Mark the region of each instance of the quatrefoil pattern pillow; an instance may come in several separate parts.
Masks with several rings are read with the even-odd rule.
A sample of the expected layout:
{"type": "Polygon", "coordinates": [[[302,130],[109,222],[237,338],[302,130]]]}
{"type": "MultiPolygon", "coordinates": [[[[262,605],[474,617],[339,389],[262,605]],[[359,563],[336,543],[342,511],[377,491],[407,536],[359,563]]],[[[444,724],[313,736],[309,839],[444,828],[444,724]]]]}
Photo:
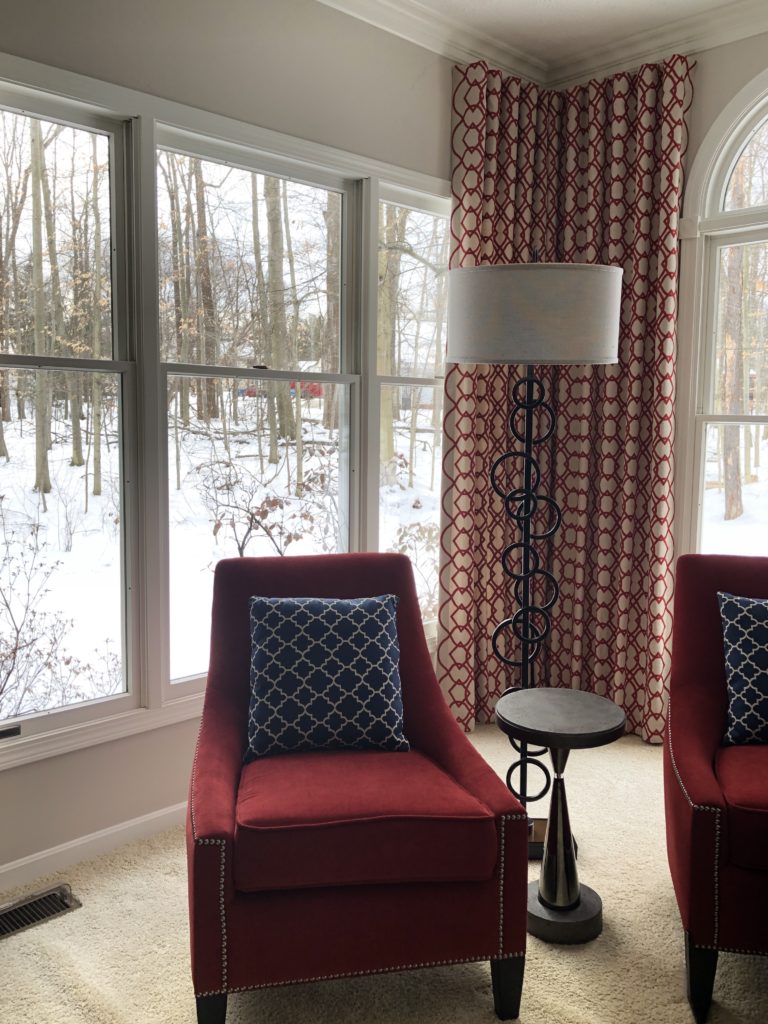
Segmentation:
{"type": "Polygon", "coordinates": [[[768,600],[736,596],[726,593],[718,593],[724,640],[725,665],[728,694],[727,725],[723,743],[730,745],[768,743],[768,600]]]}
{"type": "Polygon", "coordinates": [[[251,692],[245,762],[269,754],[319,749],[379,749],[404,752],[410,748],[403,732],[403,715],[396,620],[397,596],[384,595],[357,599],[251,597],[250,602],[251,659],[250,676],[251,692]]]}

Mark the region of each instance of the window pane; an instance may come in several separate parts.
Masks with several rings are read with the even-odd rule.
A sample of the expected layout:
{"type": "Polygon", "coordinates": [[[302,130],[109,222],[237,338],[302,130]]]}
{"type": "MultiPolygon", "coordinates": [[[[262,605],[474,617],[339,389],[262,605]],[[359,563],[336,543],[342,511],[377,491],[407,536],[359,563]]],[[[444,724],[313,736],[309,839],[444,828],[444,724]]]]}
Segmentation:
{"type": "Polygon", "coordinates": [[[705,553],[725,553],[757,555],[768,555],[768,424],[744,425],[708,424],[705,436],[705,477],[702,507],[701,551],[705,553]]]}
{"type": "Polygon", "coordinates": [[[343,425],[348,417],[348,389],[342,385],[312,382],[281,382],[246,379],[197,379],[168,376],[169,444],[171,678],[176,680],[206,672],[208,662],[213,568],[221,557],[309,554],[343,550],[347,543],[344,523],[346,452],[343,425]],[[219,412],[216,419],[198,412],[214,408],[219,412]]]}
{"type": "Polygon", "coordinates": [[[124,691],[121,648],[121,580],[120,381],[117,374],[100,373],[0,370],[0,529],[3,543],[0,567],[0,719],[57,708],[124,691]]]}
{"type": "Polygon", "coordinates": [[[448,218],[383,202],[379,206],[379,267],[377,365],[379,375],[435,377],[443,372],[446,338],[445,326],[448,253],[448,218]]]}
{"type": "Polygon", "coordinates": [[[380,550],[398,551],[408,555],[413,565],[424,622],[436,622],[438,606],[438,569],[441,469],[442,394],[440,387],[430,386],[419,387],[381,386],[381,466],[379,518],[380,550]]]}
{"type": "Polygon", "coordinates": [[[158,230],[160,277],[161,357],[164,361],[224,366],[339,372],[342,207],[339,193],[163,150],[158,155],[158,230]]]}
{"type": "Polygon", "coordinates": [[[739,156],[727,185],[723,208],[726,212],[768,204],[768,120],[765,120],[757,129],[739,156]]]}
{"type": "Polygon", "coordinates": [[[768,240],[727,246],[719,248],[719,272],[712,402],[710,408],[717,414],[754,415],[768,414],[768,240]]]}
{"type": "Polygon", "coordinates": [[[0,221],[2,225],[3,257],[0,261],[0,291],[3,323],[0,332],[0,353],[85,358],[112,358],[110,254],[111,250],[109,142],[105,135],[0,110],[0,221]]]}

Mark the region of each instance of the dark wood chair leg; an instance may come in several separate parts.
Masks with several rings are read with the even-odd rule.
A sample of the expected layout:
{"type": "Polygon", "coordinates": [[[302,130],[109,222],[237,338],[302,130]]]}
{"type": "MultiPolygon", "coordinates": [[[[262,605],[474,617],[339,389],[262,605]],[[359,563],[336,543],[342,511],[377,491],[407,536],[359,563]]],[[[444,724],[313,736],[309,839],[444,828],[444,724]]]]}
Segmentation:
{"type": "Polygon", "coordinates": [[[704,1024],[710,1008],[718,959],[718,950],[696,947],[691,940],[690,934],[686,931],[685,938],[686,972],[687,978],[687,995],[690,1006],[697,1024],[704,1024]]]}
{"type": "Polygon", "coordinates": [[[494,1007],[497,1017],[502,1020],[514,1020],[519,1016],[525,965],[525,956],[490,960],[494,1003],[494,1007]]]}
{"type": "Polygon", "coordinates": [[[198,1024],[225,1024],[227,1004],[227,993],[202,996],[196,996],[197,1020],[198,1024]]]}

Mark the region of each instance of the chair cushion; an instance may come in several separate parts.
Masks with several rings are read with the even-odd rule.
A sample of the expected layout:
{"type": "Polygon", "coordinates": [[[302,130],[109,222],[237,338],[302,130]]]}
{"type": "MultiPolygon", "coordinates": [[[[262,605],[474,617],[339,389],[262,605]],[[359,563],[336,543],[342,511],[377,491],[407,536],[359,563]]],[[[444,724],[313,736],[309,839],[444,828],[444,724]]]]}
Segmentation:
{"type": "Polygon", "coordinates": [[[736,596],[718,592],[718,598],[723,629],[725,664],[728,700],[727,723],[723,743],[730,744],[768,743],[768,599],[736,596]]]}
{"type": "Polygon", "coordinates": [[[729,859],[732,864],[752,870],[768,870],[768,788],[765,783],[768,778],[768,746],[751,745],[738,747],[723,747],[716,753],[715,770],[727,803],[729,859]]]}
{"type": "Polygon", "coordinates": [[[397,597],[393,595],[348,599],[305,597],[251,597],[250,604],[251,660],[251,691],[245,761],[272,753],[317,749],[372,748],[404,752],[410,748],[403,732],[403,715],[396,620],[397,597]]]}
{"type": "Polygon", "coordinates": [[[498,843],[494,814],[427,757],[413,749],[405,754],[370,751],[309,752],[256,759],[243,767],[237,801],[234,852],[235,887],[241,891],[425,881],[480,880],[490,878],[496,865],[498,843]]]}

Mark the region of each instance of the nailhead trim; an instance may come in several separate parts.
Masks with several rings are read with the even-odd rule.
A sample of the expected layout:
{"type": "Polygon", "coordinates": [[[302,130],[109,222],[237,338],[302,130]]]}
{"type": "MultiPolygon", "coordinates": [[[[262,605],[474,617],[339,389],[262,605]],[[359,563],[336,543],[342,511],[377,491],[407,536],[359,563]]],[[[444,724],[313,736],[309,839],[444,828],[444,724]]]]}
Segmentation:
{"type": "Polygon", "coordinates": [[[768,951],[764,950],[745,949],[719,946],[709,945],[701,945],[695,944],[695,948],[713,950],[720,952],[734,953],[739,954],[764,956],[768,956],[768,951]]]}
{"type": "Polygon", "coordinates": [[[193,757],[192,776],[189,803],[193,841],[198,842],[195,820],[194,809],[194,797],[196,785],[198,758],[198,754],[202,729],[202,716],[201,718],[193,757]]]}
{"type": "Polygon", "coordinates": [[[719,882],[721,822],[721,809],[716,807],[695,804],[691,799],[686,789],[677,766],[672,744],[671,713],[671,698],[668,703],[667,714],[667,732],[669,752],[674,773],[682,792],[690,806],[696,811],[706,811],[715,815],[715,842],[713,887],[714,901],[714,912],[713,937],[715,945],[699,947],[712,949],[717,948],[717,942],[719,931],[719,882]]]}
{"type": "Polygon", "coordinates": [[[519,952],[502,957],[486,954],[465,958],[432,961],[408,964],[370,970],[346,972],[323,975],[230,988],[195,993],[196,997],[201,997],[248,991],[328,980],[335,980],[353,977],[373,975],[425,968],[504,959],[512,959],[524,956],[525,952],[519,952]]]}
{"type": "Polygon", "coordinates": [[[499,872],[499,942],[498,953],[500,957],[503,952],[504,922],[504,891],[505,869],[505,828],[508,815],[502,815],[500,818],[500,849],[499,872]]]}
{"type": "MultiPolygon", "coordinates": [[[[219,891],[219,903],[221,939],[222,988],[219,992],[227,990],[227,932],[225,896],[226,862],[226,840],[218,838],[201,838],[196,840],[197,846],[219,846],[220,852],[219,891]]],[[[213,993],[201,993],[205,994],[215,994],[213,993]]]]}

